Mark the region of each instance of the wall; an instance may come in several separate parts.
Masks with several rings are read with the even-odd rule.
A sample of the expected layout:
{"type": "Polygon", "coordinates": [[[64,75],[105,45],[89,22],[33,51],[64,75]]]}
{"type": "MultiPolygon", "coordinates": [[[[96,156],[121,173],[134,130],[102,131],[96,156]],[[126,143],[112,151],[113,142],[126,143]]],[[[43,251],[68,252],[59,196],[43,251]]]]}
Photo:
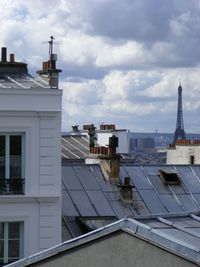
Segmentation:
{"type": "Polygon", "coordinates": [[[0,195],[0,221],[24,221],[24,256],[28,256],[37,252],[55,245],[61,242],[61,154],[60,150],[61,134],[61,99],[62,91],[53,89],[9,89],[0,89],[0,132],[19,132],[24,134],[25,138],[24,146],[25,148],[25,195],[0,195]]]}
{"type": "Polygon", "coordinates": [[[97,130],[97,133],[98,143],[103,146],[108,145],[109,143],[109,137],[113,137],[111,136],[114,135],[118,137],[119,139],[119,145],[117,149],[117,153],[129,153],[130,141],[130,139],[129,132],[125,130],[115,130],[117,131],[107,132],[98,132],[97,130]]]}
{"type": "Polygon", "coordinates": [[[167,151],[167,164],[190,164],[190,156],[194,156],[194,164],[200,164],[200,145],[176,145],[176,147],[174,148],[169,148],[167,151]]]}
{"type": "Polygon", "coordinates": [[[88,244],[80,246],[75,249],[43,261],[43,262],[33,264],[30,266],[45,267],[66,267],[64,266],[72,267],[76,266],[77,267],[87,266],[88,267],[108,267],[112,266],[119,267],[123,266],[130,267],[147,267],[151,266],[158,267],[191,267],[196,265],[182,258],[162,249],[126,233],[119,233],[110,235],[105,238],[101,238],[88,244]]]}

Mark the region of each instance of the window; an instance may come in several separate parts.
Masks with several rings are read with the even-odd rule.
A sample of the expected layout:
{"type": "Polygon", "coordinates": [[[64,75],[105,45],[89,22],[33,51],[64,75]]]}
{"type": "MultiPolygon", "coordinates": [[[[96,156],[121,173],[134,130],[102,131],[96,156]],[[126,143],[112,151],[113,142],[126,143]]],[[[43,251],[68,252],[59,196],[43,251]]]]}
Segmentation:
{"type": "Polygon", "coordinates": [[[177,173],[173,171],[171,171],[159,170],[159,174],[164,184],[174,185],[179,184],[180,184],[180,181],[178,173],[177,173]]]}
{"type": "Polygon", "coordinates": [[[190,158],[190,164],[193,165],[194,165],[194,155],[191,155],[190,158]]]}
{"type": "Polygon", "coordinates": [[[23,237],[23,230],[24,226],[23,222],[0,222],[0,263],[1,267],[2,265],[16,261],[23,257],[23,242],[24,244],[23,237]]]}
{"type": "Polygon", "coordinates": [[[13,134],[1,134],[0,137],[0,194],[23,194],[24,192],[24,181],[23,176],[24,178],[23,157],[23,135],[21,134],[17,134],[11,133],[13,134]]]}

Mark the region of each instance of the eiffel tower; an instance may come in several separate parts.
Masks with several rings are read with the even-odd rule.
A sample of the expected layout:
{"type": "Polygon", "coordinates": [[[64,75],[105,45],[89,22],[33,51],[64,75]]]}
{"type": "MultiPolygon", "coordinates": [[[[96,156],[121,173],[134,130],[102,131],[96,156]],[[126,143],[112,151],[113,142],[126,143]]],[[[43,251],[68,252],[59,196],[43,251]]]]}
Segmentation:
{"type": "Polygon", "coordinates": [[[184,129],[183,117],[182,102],[182,89],[181,82],[178,87],[178,101],[177,114],[176,131],[175,129],[173,144],[175,144],[178,139],[182,139],[184,140],[186,139],[186,135],[184,129]]]}

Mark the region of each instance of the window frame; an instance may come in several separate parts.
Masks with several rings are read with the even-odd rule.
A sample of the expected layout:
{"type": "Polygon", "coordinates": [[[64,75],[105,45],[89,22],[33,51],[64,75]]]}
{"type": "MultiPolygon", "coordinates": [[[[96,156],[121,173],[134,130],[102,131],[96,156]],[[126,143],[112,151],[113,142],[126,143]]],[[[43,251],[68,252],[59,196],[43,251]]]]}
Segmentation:
{"type": "Polygon", "coordinates": [[[10,177],[10,136],[21,136],[21,179],[24,179],[25,177],[25,133],[21,132],[2,132],[1,131],[0,136],[5,136],[5,179],[12,179],[12,177],[10,177]]]}
{"type": "Polygon", "coordinates": [[[24,257],[24,222],[22,221],[6,221],[8,222],[2,221],[4,222],[0,222],[1,223],[4,225],[3,230],[3,238],[0,240],[3,240],[3,258],[0,259],[1,260],[3,261],[3,264],[7,264],[18,260],[24,257]],[[19,258],[9,258],[9,240],[19,240],[19,258]],[[19,223],[19,238],[9,239],[9,224],[12,223],[19,223]]]}

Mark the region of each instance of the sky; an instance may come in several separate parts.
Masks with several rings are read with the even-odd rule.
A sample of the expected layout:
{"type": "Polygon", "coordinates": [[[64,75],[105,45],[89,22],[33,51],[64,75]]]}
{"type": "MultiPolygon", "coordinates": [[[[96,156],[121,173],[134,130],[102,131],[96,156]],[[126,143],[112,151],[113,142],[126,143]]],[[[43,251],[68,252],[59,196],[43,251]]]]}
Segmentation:
{"type": "Polygon", "coordinates": [[[29,71],[33,76],[37,76],[36,72],[48,58],[48,42],[50,35],[54,36],[56,42],[54,52],[58,54],[57,67],[63,69],[60,78],[60,87],[63,91],[62,118],[62,131],[70,131],[72,125],[80,125],[94,123],[98,128],[100,124],[114,124],[119,128],[128,129],[134,132],[167,132],[171,133],[175,131],[177,108],[177,90],[180,80],[183,88],[183,105],[184,125],[186,133],[200,133],[200,127],[199,119],[200,109],[200,1],[193,0],[57,0],[0,0],[0,40],[1,46],[7,46],[9,54],[14,52],[16,60],[28,63],[29,71]]]}

